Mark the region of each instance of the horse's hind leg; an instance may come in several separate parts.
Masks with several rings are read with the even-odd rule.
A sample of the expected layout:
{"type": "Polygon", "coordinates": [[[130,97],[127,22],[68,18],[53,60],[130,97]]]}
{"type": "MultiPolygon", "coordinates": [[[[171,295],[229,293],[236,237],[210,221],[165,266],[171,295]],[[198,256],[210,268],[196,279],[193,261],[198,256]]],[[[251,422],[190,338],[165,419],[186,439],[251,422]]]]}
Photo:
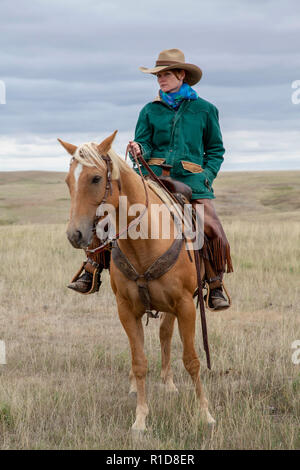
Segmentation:
{"type": "Polygon", "coordinates": [[[178,312],[178,322],[180,334],[183,345],[183,359],[184,365],[191,377],[194,383],[197,397],[199,401],[200,409],[204,420],[209,424],[213,424],[215,421],[208,411],[208,402],[205,396],[200,377],[200,362],[196,352],[194,343],[195,335],[196,311],[192,298],[190,302],[186,301],[182,302],[181,308],[178,312]]]}
{"type": "Polygon", "coordinates": [[[161,346],[161,355],[162,365],[161,376],[162,380],[166,387],[166,391],[171,392],[178,392],[178,391],[173,381],[173,376],[171,368],[171,342],[174,328],[175,318],[176,318],[173,314],[167,313],[162,313],[160,324],[160,329],[159,333],[161,346]]]}
{"type": "Polygon", "coordinates": [[[132,362],[132,373],[134,376],[136,383],[137,400],[136,417],[135,423],[133,424],[132,429],[138,431],[144,431],[146,428],[145,421],[149,411],[146,399],[145,381],[147,369],[147,360],[144,353],[143,336],[143,327],[141,318],[136,318],[127,302],[118,302],[118,311],[121,322],[127,334],[129,341],[131,350],[132,362]]]}

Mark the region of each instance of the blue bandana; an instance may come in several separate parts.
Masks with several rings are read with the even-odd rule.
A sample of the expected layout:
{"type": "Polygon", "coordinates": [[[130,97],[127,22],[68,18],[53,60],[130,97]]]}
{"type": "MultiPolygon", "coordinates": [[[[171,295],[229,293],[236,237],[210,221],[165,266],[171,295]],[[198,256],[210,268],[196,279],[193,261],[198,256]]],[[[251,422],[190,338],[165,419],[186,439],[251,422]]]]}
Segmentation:
{"type": "Polygon", "coordinates": [[[183,83],[179,91],[178,92],[170,93],[166,93],[161,90],[159,90],[159,94],[161,99],[167,104],[176,110],[178,109],[183,100],[196,100],[198,97],[197,93],[186,83],[183,83]]]}

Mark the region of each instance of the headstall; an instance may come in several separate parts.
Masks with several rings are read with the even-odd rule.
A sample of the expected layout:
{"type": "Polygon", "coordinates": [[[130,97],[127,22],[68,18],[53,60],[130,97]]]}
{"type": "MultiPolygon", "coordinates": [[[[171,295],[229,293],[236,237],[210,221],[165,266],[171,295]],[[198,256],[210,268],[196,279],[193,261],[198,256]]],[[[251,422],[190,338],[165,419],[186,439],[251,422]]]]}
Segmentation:
{"type": "MultiPolygon", "coordinates": [[[[120,236],[129,231],[129,229],[138,224],[146,212],[148,208],[149,203],[148,192],[145,182],[138,163],[138,158],[134,153],[134,157],[138,166],[140,174],[143,184],[145,192],[146,200],[145,207],[143,211],[132,221],[128,223],[126,227],[112,238],[109,238],[103,243],[98,247],[94,249],[86,249],[86,252],[94,254],[99,253],[104,251],[110,243],[120,238],[120,236]]],[[[107,202],[109,194],[112,195],[112,161],[108,154],[100,157],[106,162],[107,167],[106,180],[106,184],[104,196],[99,205],[97,211],[101,205],[107,202]]],[[[93,232],[96,232],[96,227],[98,223],[102,216],[95,215],[94,222],[93,232]]],[[[120,180],[117,180],[118,184],[119,191],[121,191],[121,185],[120,180]]]]}

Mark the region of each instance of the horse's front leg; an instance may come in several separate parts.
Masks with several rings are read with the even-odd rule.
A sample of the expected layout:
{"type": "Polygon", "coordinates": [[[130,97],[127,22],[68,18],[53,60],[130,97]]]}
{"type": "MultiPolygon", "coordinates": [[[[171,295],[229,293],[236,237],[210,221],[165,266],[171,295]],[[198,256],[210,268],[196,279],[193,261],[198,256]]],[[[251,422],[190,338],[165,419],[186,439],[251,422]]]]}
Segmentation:
{"type": "Polygon", "coordinates": [[[127,334],[129,341],[131,350],[132,362],[132,378],[131,385],[136,385],[137,398],[136,419],[132,427],[133,430],[140,431],[146,430],[146,426],[145,422],[149,411],[146,399],[145,381],[147,370],[147,360],[144,353],[143,334],[143,327],[141,318],[136,318],[134,313],[128,302],[124,300],[118,300],[118,311],[121,322],[127,334]]]}
{"type": "MultiPolygon", "coordinates": [[[[131,368],[129,375],[129,380],[130,384],[129,395],[131,395],[133,396],[137,394],[137,385],[135,375],[134,375],[132,367],[131,368]]],[[[144,349],[144,333],[143,328],[139,328],[139,332],[140,340],[144,349]]]]}
{"type": "Polygon", "coordinates": [[[167,392],[178,392],[178,391],[173,381],[173,374],[171,368],[171,342],[174,329],[175,315],[168,313],[163,312],[161,316],[160,323],[160,328],[159,332],[161,347],[161,355],[162,363],[161,376],[162,380],[165,385],[167,392]]]}
{"type": "Polygon", "coordinates": [[[134,375],[132,367],[131,368],[129,375],[130,388],[129,389],[129,395],[134,396],[137,394],[137,387],[135,375],[134,375]]]}

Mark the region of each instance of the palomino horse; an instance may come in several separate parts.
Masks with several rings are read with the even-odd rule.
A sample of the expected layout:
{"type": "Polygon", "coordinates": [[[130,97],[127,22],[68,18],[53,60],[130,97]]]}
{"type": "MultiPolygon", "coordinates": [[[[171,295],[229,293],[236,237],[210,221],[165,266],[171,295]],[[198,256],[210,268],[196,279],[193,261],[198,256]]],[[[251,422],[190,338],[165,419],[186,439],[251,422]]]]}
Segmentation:
{"type": "MultiPolygon", "coordinates": [[[[116,213],[116,232],[119,233],[119,196],[127,196],[128,208],[137,203],[145,205],[146,196],[142,178],[113,151],[111,147],[115,133],[98,145],[94,143],[84,144],[78,147],[59,140],[64,147],[72,156],[70,167],[66,180],[71,196],[71,211],[67,234],[69,240],[75,248],[87,248],[93,240],[97,208],[105,196],[106,203],[112,205],[116,213]],[[108,155],[112,164],[111,183],[111,191],[107,193],[107,162],[104,158],[108,155]]],[[[208,402],[204,393],[200,378],[200,362],[195,349],[195,333],[196,311],[193,299],[193,294],[197,285],[197,276],[195,266],[183,244],[176,262],[171,269],[158,279],[148,282],[152,308],[163,312],[160,325],[160,336],[162,360],[161,377],[168,391],[177,391],[173,381],[170,363],[170,351],[175,319],[177,318],[180,335],[183,345],[183,362],[194,383],[202,418],[206,422],[212,424],[214,420],[208,410],[208,402]]],[[[119,318],[128,336],[131,350],[132,366],[130,373],[130,392],[137,392],[136,419],[132,427],[133,430],[142,431],[146,429],[145,421],[148,414],[148,407],[146,398],[145,381],[147,369],[147,360],[144,353],[144,338],[142,318],[146,310],[141,300],[136,282],[129,279],[120,271],[112,259],[110,269],[111,285],[117,300],[119,318]]],[[[127,238],[119,237],[117,244],[138,273],[144,273],[148,267],[168,249],[174,240],[174,229],[170,238],[145,238],[131,239],[129,229],[127,238]]],[[[161,205],[161,199],[148,187],[148,210],[144,216],[148,221],[148,226],[155,222],[151,218],[151,205],[161,205]]],[[[126,214],[128,223],[135,218],[126,214]]]]}

